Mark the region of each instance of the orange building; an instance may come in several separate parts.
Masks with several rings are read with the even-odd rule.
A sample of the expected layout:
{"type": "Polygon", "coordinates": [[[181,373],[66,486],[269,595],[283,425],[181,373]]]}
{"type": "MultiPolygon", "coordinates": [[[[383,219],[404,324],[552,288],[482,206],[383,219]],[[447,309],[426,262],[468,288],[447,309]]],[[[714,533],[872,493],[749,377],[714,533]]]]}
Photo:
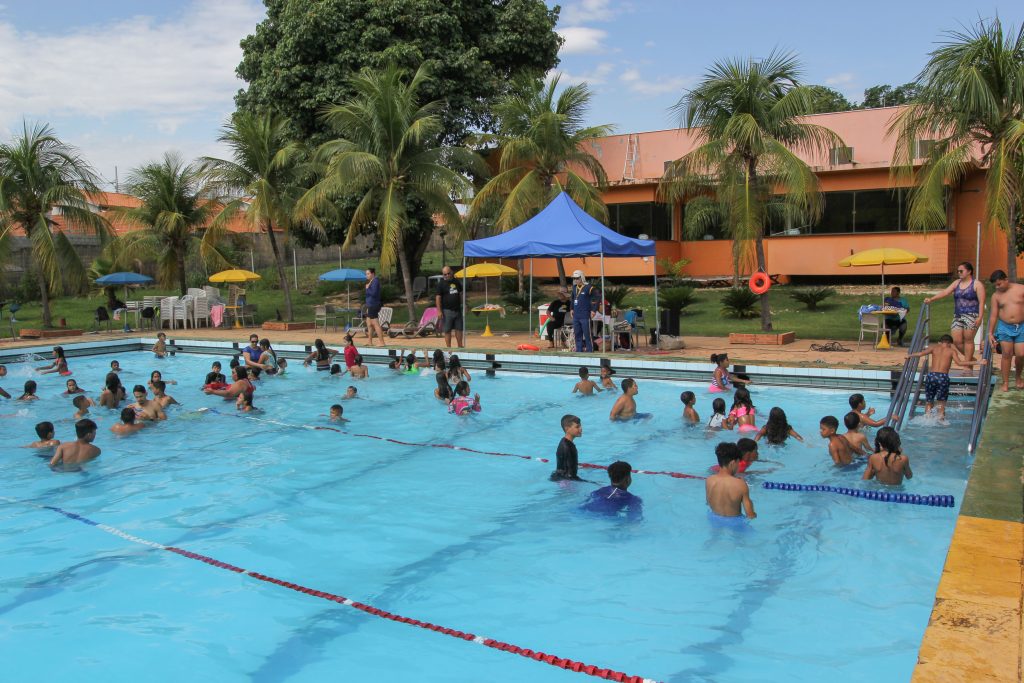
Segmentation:
{"type": "MultiPolygon", "coordinates": [[[[907,230],[907,188],[894,186],[890,173],[895,141],[885,134],[900,106],[815,115],[806,119],[836,132],[847,146],[819,157],[800,154],[819,177],[824,200],[824,215],[813,224],[791,226],[765,235],[766,264],[771,275],[819,277],[867,275],[871,270],[862,273],[836,265],[853,252],[881,246],[903,247],[929,256],[927,263],[887,267],[886,274],[927,276],[952,274],[958,261],[976,261],[977,223],[983,220],[983,169],[972,173],[957,187],[949,187],[946,228],[924,233],[907,230]]],[[[667,164],[693,150],[697,143],[695,132],[686,128],[610,136],[593,142],[590,150],[604,166],[610,185],[603,195],[610,212],[609,227],[631,237],[645,235],[657,241],[658,260],[688,259],[687,274],[697,278],[732,274],[732,242],[714,231],[695,239],[683,235],[682,226],[685,206],[657,203],[656,188],[667,164]]],[[[982,229],[979,274],[985,276],[993,269],[1006,267],[1006,242],[1003,232],[982,229]]],[[[605,259],[606,276],[649,276],[652,266],[639,259],[605,259]]],[[[597,275],[596,259],[566,259],[566,271],[580,268],[597,275]]],[[[541,277],[556,277],[554,260],[535,260],[534,273],[541,277]]]]}

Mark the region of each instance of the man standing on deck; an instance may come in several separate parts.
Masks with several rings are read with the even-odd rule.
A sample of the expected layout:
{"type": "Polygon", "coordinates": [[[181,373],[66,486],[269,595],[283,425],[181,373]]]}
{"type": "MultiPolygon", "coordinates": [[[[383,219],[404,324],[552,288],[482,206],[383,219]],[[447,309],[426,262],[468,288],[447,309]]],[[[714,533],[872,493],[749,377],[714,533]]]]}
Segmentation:
{"type": "Polygon", "coordinates": [[[573,330],[577,352],[593,352],[593,343],[591,329],[591,322],[595,309],[594,299],[596,292],[591,284],[587,283],[583,271],[577,269],[573,274],[572,301],[571,307],[573,322],[573,330]]]}
{"type": "Polygon", "coordinates": [[[1024,389],[1024,380],[1021,373],[1024,368],[1024,285],[1011,283],[1003,270],[995,270],[990,277],[990,282],[994,285],[995,291],[991,299],[990,316],[988,332],[995,349],[999,349],[1002,356],[1001,365],[1002,391],[1009,391],[1009,378],[1011,361],[1016,358],[1016,389],[1024,389]]]}
{"type": "Polygon", "coordinates": [[[454,331],[456,342],[456,346],[460,348],[463,346],[462,317],[462,294],[461,283],[453,277],[453,272],[451,266],[443,265],[442,270],[442,279],[438,284],[438,288],[435,297],[435,304],[439,313],[442,317],[444,336],[447,348],[451,348],[451,339],[454,331]]]}

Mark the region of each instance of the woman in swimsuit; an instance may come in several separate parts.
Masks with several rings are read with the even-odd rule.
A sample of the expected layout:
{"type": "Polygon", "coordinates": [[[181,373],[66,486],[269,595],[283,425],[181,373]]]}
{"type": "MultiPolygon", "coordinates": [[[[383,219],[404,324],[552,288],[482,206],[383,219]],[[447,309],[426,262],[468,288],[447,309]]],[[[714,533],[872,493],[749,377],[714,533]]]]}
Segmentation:
{"type": "Polygon", "coordinates": [[[952,294],[954,298],[954,314],[951,326],[951,334],[954,346],[961,352],[968,363],[973,359],[975,332],[982,318],[986,293],[985,288],[981,281],[975,278],[973,265],[968,262],[961,262],[957,267],[958,278],[940,293],[925,299],[924,303],[929,304],[952,294]]]}
{"type": "Polygon", "coordinates": [[[311,362],[315,361],[317,371],[329,371],[331,366],[333,357],[338,354],[337,350],[326,347],[322,339],[317,338],[314,343],[315,348],[313,352],[308,355],[304,361],[304,366],[308,366],[311,362]]]}
{"type": "Polygon", "coordinates": [[[746,384],[751,382],[745,375],[738,375],[730,373],[728,369],[729,364],[728,354],[725,353],[721,354],[712,354],[710,357],[711,362],[716,365],[709,388],[710,393],[720,393],[730,391],[733,384],[746,384]]]}

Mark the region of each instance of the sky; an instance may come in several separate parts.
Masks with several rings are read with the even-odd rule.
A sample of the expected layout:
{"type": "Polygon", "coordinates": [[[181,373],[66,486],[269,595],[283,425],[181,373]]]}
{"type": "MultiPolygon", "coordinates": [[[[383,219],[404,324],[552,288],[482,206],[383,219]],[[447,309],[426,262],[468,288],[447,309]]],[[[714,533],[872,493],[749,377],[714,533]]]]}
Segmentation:
{"type": "MultiPolygon", "coordinates": [[[[78,147],[111,187],[116,175],[122,182],[130,169],[174,150],[187,159],[226,153],[215,138],[234,107],[233,96],[244,85],[233,73],[242,55],[239,43],[265,16],[262,2],[251,0],[0,0],[0,138],[9,139],[25,122],[47,122],[63,140],[78,147]]],[[[679,125],[668,111],[716,60],[765,56],[775,49],[797,53],[803,63],[805,82],[828,85],[857,102],[866,87],[877,84],[899,84],[912,80],[948,31],[996,15],[1016,27],[1024,18],[1024,4],[1017,2],[973,2],[965,0],[823,2],[727,0],[721,3],[690,0],[563,0],[558,30],[565,39],[557,69],[563,83],[587,82],[595,92],[588,123],[615,125],[618,133],[655,130],[679,125]]]]}

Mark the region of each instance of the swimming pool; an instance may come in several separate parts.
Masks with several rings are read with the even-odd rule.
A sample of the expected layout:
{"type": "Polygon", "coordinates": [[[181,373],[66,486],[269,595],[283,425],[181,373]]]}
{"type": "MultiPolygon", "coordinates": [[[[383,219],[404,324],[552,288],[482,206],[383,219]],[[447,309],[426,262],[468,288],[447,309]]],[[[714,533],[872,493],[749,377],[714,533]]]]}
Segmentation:
{"type": "MultiPolygon", "coordinates": [[[[821,415],[846,413],[848,392],[755,386],[754,400],[761,414],[779,404],[808,443],[763,449],[748,478],[759,516],[747,531],[713,527],[706,517],[701,480],[638,474],[630,490],[645,499],[641,523],[591,517],[576,510],[593,486],[547,482],[555,449],[561,416],[569,411],[583,418],[580,460],[603,464],[625,457],[635,468],[705,475],[718,440],[680,426],[680,390],[694,389],[702,418],[707,419],[711,399],[702,385],[641,380],[637,402],[652,420],[619,425],[606,421],[612,397],[570,398],[573,379],[541,375],[473,376],[485,410],[471,418],[454,418],[431,396],[433,377],[396,377],[373,365],[369,382],[336,381],[300,367],[262,383],[256,395],[260,421],[236,416],[232,405],[196,389],[213,356],[180,355],[159,363],[146,353],[119,354],[125,384],[144,383],[153,367],[180,383],[168,390],[184,404],[167,422],[124,439],[108,433],[114,414],[97,410],[103,456],[80,473],[52,474],[39,457],[10,445],[30,442],[36,421],[72,415],[61,377],[39,377],[41,402],[25,405],[4,401],[0,496],[21,502],[0,505],[0,534],[5,552],[0,597],[5,665],[21,679],[68,676],[89,679],[312,681],[360,675],[379,680],[585,680],[577,674],[465,640],[414,627],[127,539],[38,506],[59,508],[130,535],[407,617],[601,667],[662,681],[909,680],[933,599],[957,510],[869,501],[839,495],[761,490],[764,480],[861,487],[860,472],[834,469],[816,430],[821,415]],[[287,425],[328,425],[323,415],[349,383],[359,386],[360,399],[344,402],[348,434],[287,425]],[[383,441],[372,437],[522,455],[529,459],[383,441]]],[[[916,475],[904,491],[961,495],[969,466],[963,447],[967,415],[951,409],[949,427],[909,426],[902,435],[916,475]]],[[[76,380],[95,395],[111,356],[71,360],[76,380]]],[[[11,365],[3,386],[10,391],[29,375],[26,368],[11,365]]],[[[70,439],[71,421],[57,423],[58,438],[70,439]]],[[[583,470],[581,476],[606,484],[602,471],[583,470]]],[[[882,410],[886,396],[868,393],[868,402],[882,410]]]]}

